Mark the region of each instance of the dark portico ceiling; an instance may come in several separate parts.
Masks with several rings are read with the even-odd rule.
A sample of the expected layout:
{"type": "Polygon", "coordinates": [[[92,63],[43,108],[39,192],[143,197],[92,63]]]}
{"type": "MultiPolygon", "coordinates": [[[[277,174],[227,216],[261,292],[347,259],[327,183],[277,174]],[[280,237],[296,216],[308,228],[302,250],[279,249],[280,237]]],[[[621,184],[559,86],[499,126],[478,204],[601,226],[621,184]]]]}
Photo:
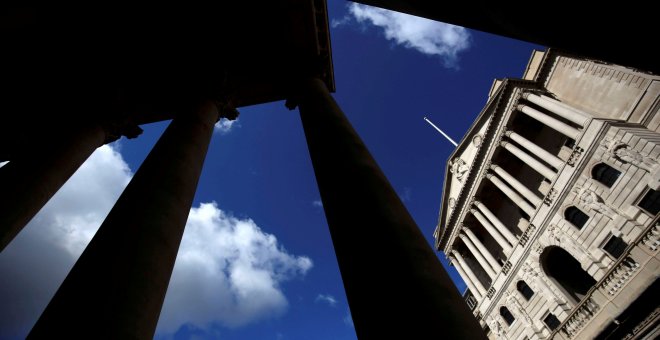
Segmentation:
{"type": "Polygon", "coordinates": [[[319,75],[333,92],[334,84],[326,7],[324,0],[280,0],[276,1],[224,1],[202,6],[162,4],[152,6],[87,4],[82,6],[36,6],[4,9],[0,16],[0,160],[9,159],[25,145],[44,142],[38,137],[56,138],[57,132],[66,133],[69,126],[94,121],[140,124],[172,118],[178,109],[196,100],[209,98],[226,101],[237,107],[287,99],[300,78],[319,75]]]}

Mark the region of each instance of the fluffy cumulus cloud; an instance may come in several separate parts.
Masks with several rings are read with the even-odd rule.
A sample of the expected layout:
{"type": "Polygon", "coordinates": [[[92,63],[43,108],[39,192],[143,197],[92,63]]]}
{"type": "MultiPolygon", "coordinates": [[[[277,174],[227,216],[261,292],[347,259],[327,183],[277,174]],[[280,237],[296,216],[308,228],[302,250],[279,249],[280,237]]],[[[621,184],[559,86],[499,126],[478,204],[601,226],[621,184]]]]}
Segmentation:
{"type": "MultiPolygon", "coordinates": [[[[308,257],[289,255],[277,241],[276,237],[263,231],[251,219],[237,219],[225,213],[212,202],[192,209],[159,324],[161,334],[171,333],[182,327],[203,329],[211,324],[235,327],[283,313],[287,307],[287,300],[280,285],[287,280],[304,275],[313,265],[308,257]]],[[[100,147],[0,255],[0,339],[24,338],[31,328],[130,180],[132,173],[115,146],[100,147]]]]}
{"type": "Polygon", "coordinates": [[[282,282],[305,274],[312,266],[312,261],[308,257],[291,255],[279,244],[275,236],[262,231],[252,220],[236,218],[224,212],[214,203],[203,203],[191,211],[166,298],[158,330],[162,333],[172,333],[185,324],[192,324],[198,327],[208,327],[215,323],[230,327],[241,326],[261,319],[274,317],[284,312],[288,304],[281,287],[282,282]]]}
{"type": "Polygon", "coordinates": [[[368,23],[383,29],[386,38],[402,46],[416,50],[424,54],[441,57],[446,67],[458,68],[458,54],[470,47],[470,33],[464,28],[389,10],[353,3],[348,5],[349,16],[332,22],[335,27],[347,23],[350,17],[360,23],[368,23]]]}
{"type": "Polygon", "coordinates": [[[215,125],[215,131],[221,134],[227,134],[233,130],[231,129],[234,129],[240,127],[240,124],[238,124],[238,119],[234,120],[229,120],[225,118],[221,118],[215,125]]]}

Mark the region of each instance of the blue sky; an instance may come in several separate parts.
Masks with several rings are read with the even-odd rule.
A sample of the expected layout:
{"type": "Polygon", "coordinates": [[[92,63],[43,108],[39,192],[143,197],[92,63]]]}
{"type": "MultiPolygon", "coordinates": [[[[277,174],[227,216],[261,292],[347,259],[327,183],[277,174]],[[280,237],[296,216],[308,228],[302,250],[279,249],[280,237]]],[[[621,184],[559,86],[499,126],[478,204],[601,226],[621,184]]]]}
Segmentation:
{"type": "MultiPolygon", "coordinates": [[[[356,339],[315,180],[298,112],[287,110],[282,102],[243,108],[237,122],[217,128],[210,147],[157,332],[157,339],[356,339]]],[[[331,36],[337,92],[334,96],[430,242],[437,220],[445,164],[454,147],[422,119],[426,116],[459,141],[485,103],[493,78],[520,77],[534,48],[540,47],[483,33],[446,26],[347,4],[343,1],[330,1],[331,36]]],[[[167,125],[167,121],[143,126],[145,133],[135,140],[123,140],[99,149],[0,256],[0,339],[24,338],[114,202],[167,125]]],[[[458,289],[465,289],[459,278],[458,289]]]]}

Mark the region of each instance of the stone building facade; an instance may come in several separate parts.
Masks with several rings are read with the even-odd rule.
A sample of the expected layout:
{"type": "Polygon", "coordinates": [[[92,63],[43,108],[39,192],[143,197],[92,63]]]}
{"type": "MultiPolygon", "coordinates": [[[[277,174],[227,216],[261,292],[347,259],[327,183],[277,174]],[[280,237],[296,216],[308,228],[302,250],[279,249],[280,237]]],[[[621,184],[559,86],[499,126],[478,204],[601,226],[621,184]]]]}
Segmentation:
{"type": "Polygon", "coordinates": [[[659,249],[660,168],[660,77],[647,72],[578,57],[550,49],[546,51],[534,51],[522,79],[495,80],[490,92],[488,102],[448,161],[438,226],[434,234],[437,249],[443,251],[467,284],[465,300],[491,339],[654,338],[660,334],[658,323],[660,289],[657,280],[660,273],[659,249]]]}

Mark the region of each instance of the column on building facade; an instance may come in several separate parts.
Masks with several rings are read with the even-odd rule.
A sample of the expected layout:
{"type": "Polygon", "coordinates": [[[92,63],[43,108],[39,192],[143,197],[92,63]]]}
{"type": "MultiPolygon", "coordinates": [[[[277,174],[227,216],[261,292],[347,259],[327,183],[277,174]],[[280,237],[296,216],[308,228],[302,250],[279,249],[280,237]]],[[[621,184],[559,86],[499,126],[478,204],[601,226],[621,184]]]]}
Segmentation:
{"type": "Polygon", "coordinates": [[[581,126],[585,125],[587,121],[591,118],[589,114],[565,104],[545,95],[539,95],[527,92],[521,96],[526,100],[550,111],[564,118],[581,126]]]}
{"type": "Polygon", "coordinates": [[[467,264],[462,256],[459,252],[454,250],[452,253],[458,262],[461,267],[463,271],[471,281],[482,297],[486,295],[487,291],[481,282],[475,274],[467,264]]]}
{"type": "Polygon", "coordinates": [[[485,175],[487,179],[488,179],[499,189],[512,201],[526,213],[531,217],[536,209],[531,205],[521,196],[515,191],[508,186],[496,176],[490,173],[485,175]]]}
{"type": "Polygon", "coordinates": [[[552,180],[557,173],[551,169],[537,160],[532,156],[528,154],[514,145],[505,141],[501,141],[501,146],[529,166],[547,179],[552,180]]]}
{"type": "Polygon", "coordinates": [[[489,276],[493,280],[498,275],[481,253],[464,234],[459,234],[459,237],[467,247],[479,264],[489,276]]]}
{"type": "Polygon", "coordinates": [[[527,115],[564,135],[573,139],[577,139],[580,133],[579,130],[557,119],[535,109],[523,104],[518,104],[517,109],[527,115]]]}
{"type": "Polygon", "coordinates": [[[507,240],[512,246],[517,243],[517,239],[513,233],[487,208],[484,204],[478,201],[475,201],[475,205],[483,214],[486,218],[507,240]]]}
{"type": "Polygon", "coordinates": [[[69,131],[61,131],[37,152],[19,156],[0,169],[0,252],[4,249],[24,227],[40,210],[91,154],[95,150],[103,144],[106,138],[105,130],[98,124],[73,128],[69,131]]]}
{"type": "Polygon", "coordinates": [[[489,263],[494,270],[498,273],[501,271],[501,266],[493,256],[487,249],[484,245],[469,228],[463,228],[463,231],[466,235],[479,250],[483,255],[489,263]]]}
{"type": "Polygon", "coordinates": [[[487,231],[505,251],[505,253],[510,253],[514,247],[510,244],[507,240],[488,220],[487,218],[483,216],[480,212],[474,209],[469,210],[487,231]]]}
{"type": "Polygon", "coordinates": [[[509,130],[505,132],[505,135],[523,147],[532,154],[545,161],[552,166],[558,170],[565,162],[555,155],[552,154],[536,144],[532,142],[520,135],[515,132],[509,130]]]}
{"type": "Polygon", "coordinates": [[[421,337],[434,331],[440,325],[450,337],[484,339],[480,327],[431,247],[372,156],[321,80],[314,78],[301,82],[294,96],[287,101],[289,109],[298,104],[305,136],[337,259],[358,337],[363,338],[386,338],[393,331],[406,331],[413,337],[421,337]],[[402,292],[389,299],[382,299],[393,292],[402,292]],[[385,323],[396,328],[382,327],[385,323]]]}
{"type": "Polygon", "coordinates": [[[536,208],[542,203],[542,199],[539,197],[524,185],[498,165],[492,164],[490,168],[494,172],[500,177],[508,184],[512,187],[526,199],[532,203],[536,208]]]}
{"type": "Polygon", "coordinates": [[[455,258],[453,255],[452,258],[453,256],[452,263],[458,272],[461,277],[477,300],[478,301],[480,302],[484,296],[476,287],[476,286],[469,277],[455,258]]]}
{"type": "Polygon", "coordinates": [[[219,115],[216,105],[209,101],[178,113],[142,164],[54,296],[30,333],[30,338],[88,338],[102,330],[103,337],[115,339],[149,339],[153,338],[163,302],[214,127],[219,115]]]}

